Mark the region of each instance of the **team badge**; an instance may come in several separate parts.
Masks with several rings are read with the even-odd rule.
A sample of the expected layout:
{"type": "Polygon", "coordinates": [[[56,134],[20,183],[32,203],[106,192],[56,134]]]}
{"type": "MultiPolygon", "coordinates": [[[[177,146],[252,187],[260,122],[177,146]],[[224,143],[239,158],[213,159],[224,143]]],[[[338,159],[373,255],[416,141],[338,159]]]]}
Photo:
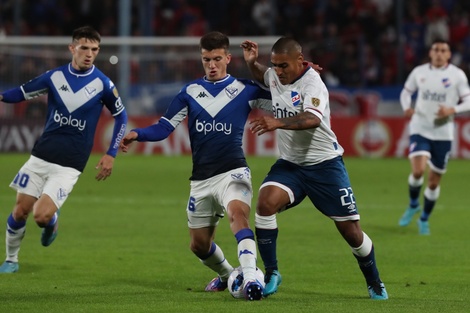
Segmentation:
{"type": "Polygon", "coordinates": [[[114,87],[113,89],[113,93],[116,98],[119,98],[119,94],[117,88],[114,87]]]}
{"type": "Polygon", "coordinates": [[[314,107],[318,107],[320,104],[320,99],[316,98],[312,98],[311,100],[312,102],[312,104],[314,107]]]}
{"type": "Polygon", "coordinates": [[[443,84],[445,88],[451,87],[450,86],[451,84],[449,79],[447,78],[443,78],[442,81],[443,84]]]}
{"type": "Polygon", "coordinates": [[[67,197],[68,194],[66,190],[62,188],[59,188],[58,192],[57,193],[57,198],[58,200],[62,200],[67,197]]]}
{"type": "Polygon", "coordinates": [[[237,95],[239,91],[238,92],[238,88],[228,87],[224,89],[226,90],[225,91],[227,95],[230,99],[234,99],[237,95]]]}
{"type": "Polygon", "coordinates": [[[96,88],[87,86],[86,85],[85,89],[87,97],[89,98],[93,97],[96,93],[96,88]]]}
{"type": "Polygon", "coordinates": [[[300,104],[300,96],[296,91],[292,91],[291,94],[291,98],[293,106],[296,106],[300,104]]]}

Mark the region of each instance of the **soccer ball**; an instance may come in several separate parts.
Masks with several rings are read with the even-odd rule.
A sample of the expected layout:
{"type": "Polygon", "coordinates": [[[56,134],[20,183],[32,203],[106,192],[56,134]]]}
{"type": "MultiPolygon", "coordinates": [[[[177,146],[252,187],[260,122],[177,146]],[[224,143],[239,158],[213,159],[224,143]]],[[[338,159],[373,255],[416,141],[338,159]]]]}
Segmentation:
{"type": "MultiPolygon", "coordinates": [[[[235,298],[239,299],[244,298],[243,285],[243,283],[244,279],[241,267],[241,265],[233,270],[228,279],[228,289],[231,295],[235,298]]],[[[261,284],[263,288],[265,287],[264,278],[264,274],[261,269],[257,267],[255,272],[256,280],[261,284]]]]}

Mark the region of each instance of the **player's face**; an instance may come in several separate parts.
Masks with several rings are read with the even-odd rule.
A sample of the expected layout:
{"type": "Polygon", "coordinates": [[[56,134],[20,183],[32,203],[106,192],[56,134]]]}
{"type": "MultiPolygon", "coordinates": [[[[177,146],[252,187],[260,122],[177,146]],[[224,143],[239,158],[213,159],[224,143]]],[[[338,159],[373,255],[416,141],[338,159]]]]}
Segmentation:
{"type": "Polygon", "coordinates": [[[82,38],[69,45],[69,49],[72,54],[72,65],[74,69],[82,71],[89,70],[87,69],[91,68],[99,52],[99,43],[95,41],[91,41],[85,38],[82,38]]]}
{"type": "Polygon", "coordinates": [[[431,60],[431,64],[436,67],[439,67],[446,66],[449,61],[451,57],[451,52],[449,47],[447,43],[436,43],[432,45],[432,46],[429,53],[429,56],[431,60]]]}
{"type": "Polygon", "coordinates": [[[290,84],[298,78],[301,74],[303,70],[303,57],[301,53],[289,53],[291,54],[284,53],[280,54],[276,53],[271,53],[271,59],[272,67],[275,71],[282,85],[290,84]]]}
{"type": "Polygon", "coordinates": [[[201,52],[202,65],[203,65],[206,77],[207,80],[211,81],[215,81],[219,80],[223,78],[227,75],[227,67],[231,59],[231,54],[227,53],[225,49],[216,49],[209,51],[205,49],[202,49],[201,52]]]}

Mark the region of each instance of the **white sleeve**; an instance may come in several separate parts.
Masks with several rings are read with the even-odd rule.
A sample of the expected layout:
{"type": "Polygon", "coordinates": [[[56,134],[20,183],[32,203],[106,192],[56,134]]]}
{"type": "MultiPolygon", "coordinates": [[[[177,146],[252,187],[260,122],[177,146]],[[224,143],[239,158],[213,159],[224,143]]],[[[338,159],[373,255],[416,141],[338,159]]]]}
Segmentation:
{"type": "Polygon", "coordinates": [[[464,72],[462,70],[461,74],[462,76],[460,82],[458,86],[458,92],[461,102],[455,108],[454,106],[455,113],[459,113],[463,112],[470,111],[470,87],[469,87],[467,78],[464,72]]]}
{"type": "Polygon", "coordinates": [[[403,88],[400,94],[400,103],[402,107],[403,111],[405,111],[411,107],[411,102],[412,102],[411,98],[414,92],[412,92],[405,88],[403,88]]]}

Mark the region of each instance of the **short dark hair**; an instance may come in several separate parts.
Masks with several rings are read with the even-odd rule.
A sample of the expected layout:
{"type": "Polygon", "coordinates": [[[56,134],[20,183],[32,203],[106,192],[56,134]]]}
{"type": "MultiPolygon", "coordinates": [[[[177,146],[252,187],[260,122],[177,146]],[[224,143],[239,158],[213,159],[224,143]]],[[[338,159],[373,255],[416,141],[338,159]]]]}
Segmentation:
{"type": "Polygon", "coordinates": [[[99,44],[101,41],[101,37],[99,33],[95,29],[90,26],[83,26],[74,30],[72,35],[72,39],[73,41],[77,41],[82,38],[85,38],[89,40],[98,42],[99,44]]]}
{"type": "Polygon", "coordinates": [[[302,48],[300,44],[293,38],[289,37],[282,37],[276,41],[271,50],[272,53],[279,54],[288,54],[292,52],[295,52],[302,53],[302,48]]]}
{"type": "Polygon", "coordinates": [[[201,37],[200,42],[200,49],[204,49],[210,51],[214,50],[215,49],[225,49],[228,53],[229,47],[229,37],[222,33],[217,31],[213,31],[208,33],[201,37]]]}

